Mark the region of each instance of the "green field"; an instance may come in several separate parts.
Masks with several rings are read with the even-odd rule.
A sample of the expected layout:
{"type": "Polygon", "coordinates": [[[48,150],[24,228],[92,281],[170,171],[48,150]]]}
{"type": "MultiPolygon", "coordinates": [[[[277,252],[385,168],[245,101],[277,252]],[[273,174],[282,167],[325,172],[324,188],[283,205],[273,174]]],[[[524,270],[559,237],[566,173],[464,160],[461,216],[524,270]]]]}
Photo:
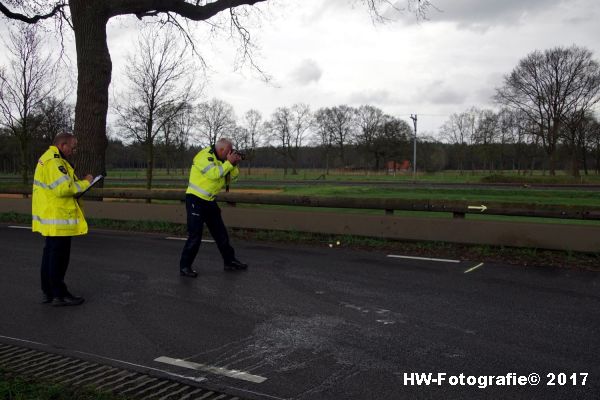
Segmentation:
{"type": "MultiPolygon", "coordinates": [[[[241,167],[240,182],[263,181],[294,181],[313,180],[337,182],[344,181],[397,182],[456,183],[506,183],[539,184],[600,184],[600,175],[592,171],[586,176],[583,172],[581,177],[575,178],[562,171],[557,171],[557,176],[551,176],[543,171],[534,171],[525,175],[518,174],[514,171],[464,171],[460,173],[456,171],[446,171],[431,173],[418,172],[414,178],[411,171],[389,174],[383,171],[331,169],[328,175],[321,169],[299,169],[296,174],[292,174],[290,169],[285,176],[283,169],[263,168],[252,168],[250,175],[247,168],[241,167]]],[[[131,179],[144,181],[146,177],[146,169],[110,169],[107,174],[108,182],[125,179],[131,179]]],[[[189,169],[179,170],[171,169],[168,174],[166,169],[154,169],[153,178],[158,179],[186,180],[189,175],[189,169]]],[[[1,173],[0,178],[19,178],[21,175],[1,173]]]]}
{"type": "MultiPolygon", "coordinates": [[[[367,198],[388,198],[442,202],[447,201],[467,201],[477,205],[489,203],[521,203],[562,206],[582,206],[596,209],[600,208],[600,190],[588,190],[580,188],[539,189],[530,187],[523,182],[550,184],[554,183],[573,184],[581,182],[563,174],[555,177],[544,175],[539,170],[531,176],[517,175],[506,171],[501,175],[482,172],[460,174],[454,171],[431,174],[420,174],[417,181],[432,183],[487,183],[498,180],[521,181],[522,185],[500,188],[479,187],[473,188],[432,188],[409,186],[387,186],[387,182],[405,182],[413,180],[411,175],[401,175],[393,176],[380,173],[375,174],[364,171],[332,171],[325,181],[319,179],[319,184],[294,185],[286,184],[284,180],[305,180],[316,179],[324,171],[318,170],[299,170],[299,174],[284,177],[283,170],[269,169],[254,169],[251,176],[246,175],[246,169],[242,169],[240,180],[244,189],[266,189],[275,193],[302,196],[350,197],[367,198]],[[367,185],[354,186],[344,185],[341,181],[366,181],[367,185]],[[265,185],[258,181],[272,181],[276,185],[265,185]]],[[[141,188],[145,187],[145,171],[142,169],[130,170],[111,170],[105,188],[141,188]]],[[[576,224],[600,224],[600,221],[595,221],[480,215],[469,214],[467,218],[506,221],[519,221],[576,224]]],[[[154,188],[184,189],[187,171],[182,176],[181,171],[172,171],[169,176],[164,169],[157,169],[155,173],[155,179],[161,179],[161,183],[153,185],[154,188]]],[[[317,212],[332,212],[382,214],[382,210],[360,210],[280,206],[240,205],[241,207],[258,208],[271,208],[317,212]]],[[[451,213],[396,211],[395,215],[418,217],[451,218],[451,213]]],[[[583,178],[585,184],[600,184],[600,175],[591,175],[583,178]]],[[[0,182],[0,189],[20,187],[16,182],[0,182]]],[[[235,183],[231,186],[235,191],[235,183]]]]}
{"type": "MultiPolygon", "coordinates": [[[[325,176],[325,171],[320,169],[299,169],[295,175],[289,170],[285,176],[283,169],[263,168],[252,168],[249,175],[247,168],[241,167],[240,181],[267,180],[271,181],[284,180],[296,181],[305,180],[346,181],[360,181],[411,182],[415,180],[420,182],[441,183],[541,183],[550,184],[554,183],[571,184],[600,184],[600,175],[591,172],[587,177],[582,172],[582,177],[574,178],[562,171],[557,171],[557,176],[550,176],[542,171],[535,171],[531,174],[520,175],[512,171],[465,171],[461,174],[457,171],[447,171],[431,173],[418,172],[415,179],[411,171],[389,174],[384,171],[350,170],[332,169],[329,174],[325,176]]],[[[108,178],[113,179],[145,179],[145,169],[113,169],[108,171],[108,178]]],[[[166,169],[155,169],[153,174],[154,179],[188,179],[189,169],[184,169],[183,174],[180,169],[171,170],[168,175],[166,169]]]]}
{"type": "Polygon", "coordinates": [[[330,186],[284,187],[283,192],[290,195],[311,196],[356,197],[363,197],[411,199],[426,199],[438,201],[449,200],[472,201],[476,203],[481,202],[511,202],[545,204],[574,205],[582,205],[596,207],[600,207],[600,191],[574,190],[559,190],[511,189],[452,189],[404,188],[385,188],[374,186],[363,187],[337,186],[330,186]]]}

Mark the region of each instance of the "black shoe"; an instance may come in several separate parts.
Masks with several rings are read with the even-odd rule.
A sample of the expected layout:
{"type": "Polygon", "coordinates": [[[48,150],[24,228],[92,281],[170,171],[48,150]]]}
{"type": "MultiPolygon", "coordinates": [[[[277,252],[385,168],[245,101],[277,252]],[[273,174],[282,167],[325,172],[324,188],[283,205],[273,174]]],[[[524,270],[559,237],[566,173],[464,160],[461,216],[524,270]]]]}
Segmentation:
{"type": "Polygon", "coordinates": [[[224,263],[224,269],[227,271],[242,270],[246,270],[248,267],[248,265],[239,261],[235,259],[231,261],[224,263]]]}
{"type": "Polygon", "coordinates": [[[52,302],[54,298],[52,295],[44,294],[43,294],[41,303],[43,304],[47,304],[52,303],[52,302]]]}
{"type": "Polygon", "coordinates": [[[54,298],[52,302],[52,306],[56,307],[69,306],[76,306],[81,304],[85,301],[83,297],[69,295],[61,298],[60,297],[54,298]]]}
{"type": "Polygon", "coordinates": [[[190,268],[183,268],[185,269],[180,269],[180,275],[183,276],[187,277],[196,278],[198,275],[198,273],[194,270],[190,268]]]}

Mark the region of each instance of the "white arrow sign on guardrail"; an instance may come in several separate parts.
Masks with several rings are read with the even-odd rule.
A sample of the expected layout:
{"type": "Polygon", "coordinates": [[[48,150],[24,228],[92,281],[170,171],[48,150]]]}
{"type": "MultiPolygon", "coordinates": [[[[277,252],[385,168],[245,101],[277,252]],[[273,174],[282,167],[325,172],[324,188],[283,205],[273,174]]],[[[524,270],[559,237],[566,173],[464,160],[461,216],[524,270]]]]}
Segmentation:
{"type": "Polygon", "coordinates": [[[468,209],[471,210],[480,210],[480,212],[483,212],[488,209],[487,208],[485,205],[480,205],[482,206],[468,206],[468,209]]]}

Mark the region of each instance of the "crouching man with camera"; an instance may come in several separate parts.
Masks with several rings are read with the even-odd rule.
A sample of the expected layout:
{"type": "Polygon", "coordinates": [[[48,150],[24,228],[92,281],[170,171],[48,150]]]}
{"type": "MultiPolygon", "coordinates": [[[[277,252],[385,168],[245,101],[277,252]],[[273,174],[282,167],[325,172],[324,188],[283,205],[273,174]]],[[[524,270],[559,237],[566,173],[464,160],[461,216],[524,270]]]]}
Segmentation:
{"type": "Polygon", "coordinates": [[[227,139],[219,139],[215,145],[201,150],[194,158],[190,174],[189,184],[186,193],[186,202],[188,237],[182,252],[180,263],[180,272],[182,276],[195,278],[198,274],[192,267],[201,243],[204,224],[206,224],[220,252],[224,262],[224,269],[228,271],[245,270],[249,266],[236,259],[234,250],[230,244],[229,237],[221,215],[221,211],[215,199],[216,195],[233,179],[239,175],[238,163],[243,159],[243,155],[233,150],[231,141],[227,139]]]}

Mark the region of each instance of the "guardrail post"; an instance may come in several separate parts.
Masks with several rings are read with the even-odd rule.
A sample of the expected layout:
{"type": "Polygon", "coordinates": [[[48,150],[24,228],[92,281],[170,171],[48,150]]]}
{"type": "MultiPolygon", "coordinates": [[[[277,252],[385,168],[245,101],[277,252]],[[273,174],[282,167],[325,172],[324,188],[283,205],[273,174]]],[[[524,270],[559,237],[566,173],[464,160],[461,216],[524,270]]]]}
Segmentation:
{"type": "Polygon", "coordinates": [[[453,218],[458,219],[465,219],[466,213],[462,212],[453,212],[453,218]]]}

